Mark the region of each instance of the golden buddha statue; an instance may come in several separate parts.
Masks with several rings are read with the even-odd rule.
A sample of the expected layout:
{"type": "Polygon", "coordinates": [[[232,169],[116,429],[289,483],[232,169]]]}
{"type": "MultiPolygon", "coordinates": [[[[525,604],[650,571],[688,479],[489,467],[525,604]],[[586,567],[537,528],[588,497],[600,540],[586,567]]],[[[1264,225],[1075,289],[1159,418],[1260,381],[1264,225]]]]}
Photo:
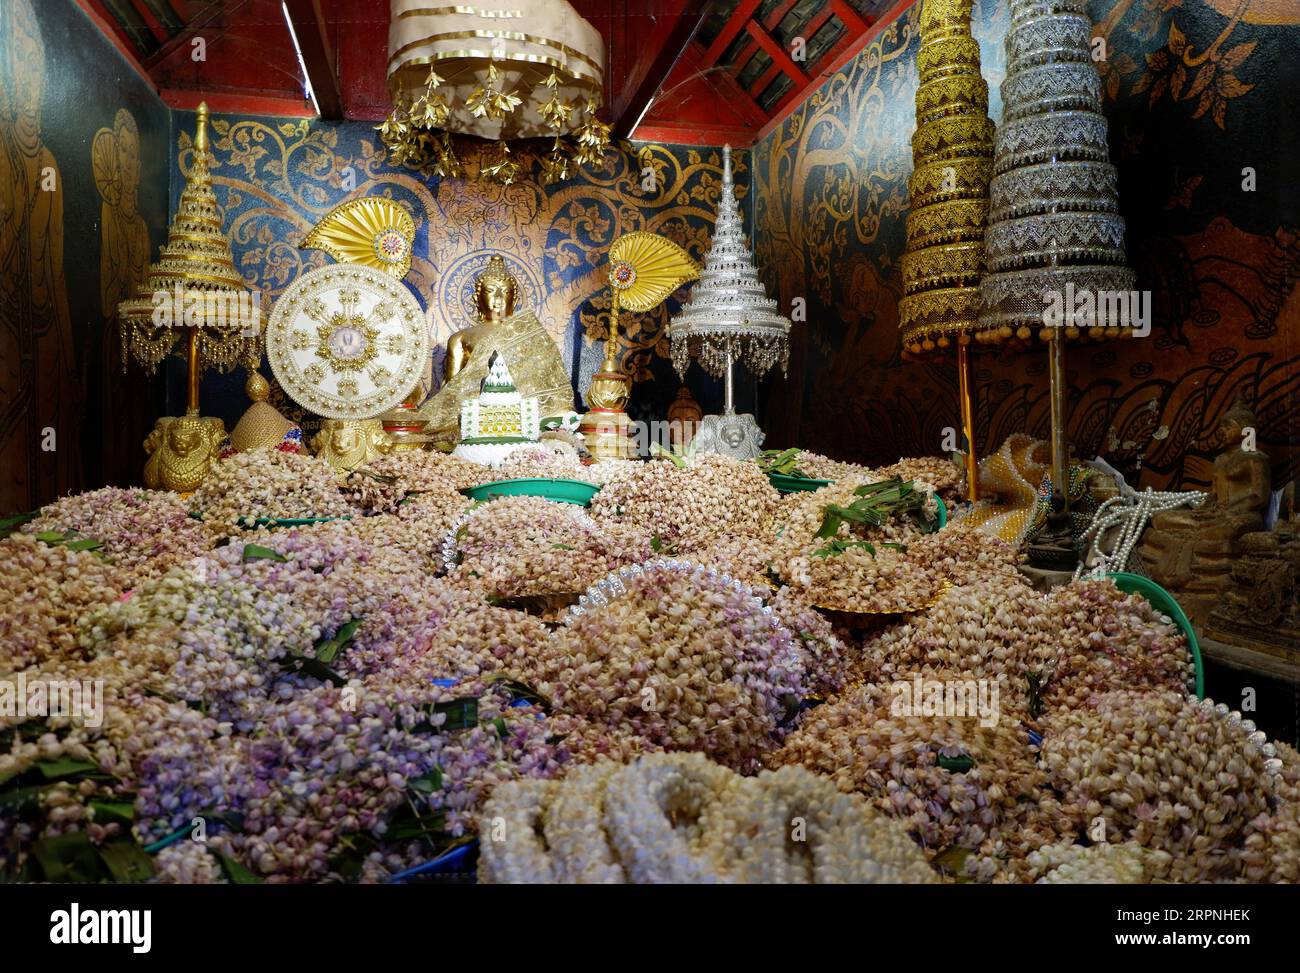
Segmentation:
{"type": "Polygon", "coordinates": [[[1213,463],[1211,495],[1198,507],[1165,511],[1154,516],[1138,550],[1151,577],[1174,593],[1192,618],[1203,623],[1213,606],[1218,592],[1227,582],[1241,536],[1263,528],[1263,510],[1270,496],[1271,472],[1268,457],[1261,451],[1243,446],[1243,430],[1256,426],[1253,412],[1240,398],[1223,416],[1210,443],[1226,447],[1213,463]]]}
{"type": "Polygon", "coordinates": [[[191,413],[180,417],[160,417],[144,443],[144,448],[149,454],[144,471],[144,484],[147,488],[171,490],[181,493],[191,493],[202,483],[212,464],[219,456],[221,445],[226,436],[224,425],[221,419],[191,413]]]}
{"type": "Polygon", "coordinates": [[[518,282],[508,271],[502,256],[494,255],[475,281],[476,310],[480,322],[455,333],[448,341],[444,385],[420,410],[421,417],[427,421],[426,430],[434,436],[435,445],[449,449],[459,438],[460,402],[478,395],[481,382],[486,377],[492,355],[499,352],[507,361],[520,394],[538,398],[543,418],[574,411],[572,386],[559,348],[532,311],[516,309],[521,295],[518,282]]]}
{"type": "Polygon", "coordinates": [[[270,384],[257,370],[251,369],[244,389],[252,403],[230,433],[230,442],[233,449],[238,452],[277,447],[288,438],[301,442],[301,433],[296,423],[286,417],[268,401],[271,389],[270,384]]]}
{"type": "Polygon", "coordinates": [[[349,473],[380,455],[388,452],[391,444],[379,418],[365,420],[333,419],[322,419],[320,430],[312,439],[311,445],[317,457],[324,460],[341,473],[349,473]]]}

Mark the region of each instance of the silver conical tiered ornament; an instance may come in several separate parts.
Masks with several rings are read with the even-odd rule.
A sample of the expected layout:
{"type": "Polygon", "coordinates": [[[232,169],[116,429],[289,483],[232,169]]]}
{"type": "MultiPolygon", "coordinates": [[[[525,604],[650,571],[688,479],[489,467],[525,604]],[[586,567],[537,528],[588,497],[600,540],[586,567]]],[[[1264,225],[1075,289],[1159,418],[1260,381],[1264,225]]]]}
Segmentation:
{"type": "Polygon", "coordinates": [[[1107,121],[1101,112],[1101,83],[1092,59],[1091,28],[1084,0],[1012,0],[1012,24],[1005,41],[1008,67],[1002,90],[1004,117],[996,136],[985,257],[988,272],[981,281],[980,341],[1029,340],[1035,332],[1049,343],[1053,512],[1047,530],[1030,549],[1031,560],[1042,567],[1073,568],[1076,558],[1068,532],[1068,447],[1065,430],[1064,339],[1084,336],[1099,339],[1128,335],[1134,322],[1135,276],[1126,265],[1123,219],[1118,214],[1116,169],[1109,161],[1107,121]]]}
{"type": "Polygon", "coordinates": [[[716,452],[744,459],[759,455],[764,436],[752,414],[735,414],[733,390],[733,363],[741,360],[758,379],[780,361],[784,375],[788,363],[790,319],[779,313],[776,300],[768,298],[745,240],[733,183],[730,145],[723,148],[724,166],[722,191],[712,245],[700,277],[682,311],[671,320],[669,328],[672,358],[679,375],[683,377],[693,355],[710,375],[724,378],[725,400],[723,416],[705,416],[695,440],[698,452],[716,452]]]}

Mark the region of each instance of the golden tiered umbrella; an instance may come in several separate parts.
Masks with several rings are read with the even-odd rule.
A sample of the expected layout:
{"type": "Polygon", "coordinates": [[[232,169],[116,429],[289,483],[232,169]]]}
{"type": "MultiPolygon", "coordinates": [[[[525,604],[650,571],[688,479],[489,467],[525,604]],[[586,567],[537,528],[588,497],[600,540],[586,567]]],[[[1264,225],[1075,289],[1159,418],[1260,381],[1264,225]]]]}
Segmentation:
{"type": "Polygon", "coordinates": [[[980,328],[980,284],[993,150],[993,126],[988,117],[988,87],[980,72],[979,46],[969,32],[973,0],[924,0],[920,19],[921,43],[918,59],[920,82],[916,97],[917,128],[912,140],[914,168],[908,187],[913,210],[907,220],[907,249],[901,262],[905,293],[900,303],[900,335],[907,353],[919,354],[947,347],[956,339],[961,421],[967,447],[965,459],[968,500],[978,500],[978,471],[974,433],[973,398],[969,349],[972,334],[980,328]]]}
{"type": "MultiPolygon", "coordinates": [[[[203,367],[227,371],[257,352],[263,321],[259,292],[250,292],[235,267],[229,242],[222,230],[223,216],[212,189],[208,166],[207,107],[204,102],[198,107],[193,157],[185,188],[170,226],[168,240],[134,297],[120,303],[117,310],[122,327],[124,369],[128,349],[151,375],[183,334],[187,339],[188,374],[186,416],[160,418],[149,441],[162,444],[174,439],[194,451],[190,443],[199,427],[199,380],[203,367]],[[169,436],[169,426],[180,422],[186,427],[185,435],[169,436]]],[[[194,478],[206,473],[206,463],[186,459],[186,473],[157,473],[158,463],[146,465],[146,485],[193,490],[194,478]]],[[[206,441],[225,431],[219,419],[204,419],[202,438],[206,441]]],[[[174,462],[163,463],[164,469],[179,469],[174,462]]]]}
{"type": "Polygon", "coordinates": [[[618,369],[617,360],[620,308],[644,313],[656,307],[681,285],[699,277],[700,270],[686,251],[671,241],[648,232],[639,231],[623,235],[611,245],[608,278],[612,288],[611,314],[604,359],[600,369],[593,377],[586,396],[589,410],[579,427],[593,456],[599,459],[627,458],[630,446],[627,436],[629,421],[624,410],[630,395],[630,379],[618,369]]]}

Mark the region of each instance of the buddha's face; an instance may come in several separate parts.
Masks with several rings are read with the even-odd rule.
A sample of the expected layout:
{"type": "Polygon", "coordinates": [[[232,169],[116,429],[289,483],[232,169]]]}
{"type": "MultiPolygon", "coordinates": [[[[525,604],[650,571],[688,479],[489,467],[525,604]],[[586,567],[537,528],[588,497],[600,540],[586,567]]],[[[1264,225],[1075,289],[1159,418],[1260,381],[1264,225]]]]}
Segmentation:
{"type": "Polygon", "coordinates": [[[509,317],[513,310],[513,302],[511,298],[511,289],[509,281],[497,279],[490,279],[483,282],[480,291],[480,311],[484,320],[495,322],[509,317]]]}

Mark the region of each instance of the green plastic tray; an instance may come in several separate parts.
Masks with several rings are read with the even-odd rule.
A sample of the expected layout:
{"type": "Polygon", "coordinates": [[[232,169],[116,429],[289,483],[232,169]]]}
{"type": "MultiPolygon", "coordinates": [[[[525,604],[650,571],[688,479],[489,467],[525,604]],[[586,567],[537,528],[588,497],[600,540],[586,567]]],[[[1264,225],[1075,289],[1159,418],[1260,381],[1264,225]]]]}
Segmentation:
{"type": "Polygon", "coordinates": [[[523,478],[490,482],[471,487],[463,488],[460,492],[474,500],[486,500],[506,496],[536,496],[555,501],[569,503],[581,506],[589,506],[596,493],[600,491],[602,486],[582,481],[563,479],[523,478]]]}
{"type": "Polygon", "coordinates": [[[1194,660],[1196,683],[1196,695],[1198,699],[1204,699],[1204,667],[1197,637],[1193,627],[1186,615],[1172,595],[1149,578],[1128,572],[1113,572],[1106,575],[1123,592],[1140,594],[1148,600],[1156,610],[1170,617],[1187,639],[1194,660]]]}

